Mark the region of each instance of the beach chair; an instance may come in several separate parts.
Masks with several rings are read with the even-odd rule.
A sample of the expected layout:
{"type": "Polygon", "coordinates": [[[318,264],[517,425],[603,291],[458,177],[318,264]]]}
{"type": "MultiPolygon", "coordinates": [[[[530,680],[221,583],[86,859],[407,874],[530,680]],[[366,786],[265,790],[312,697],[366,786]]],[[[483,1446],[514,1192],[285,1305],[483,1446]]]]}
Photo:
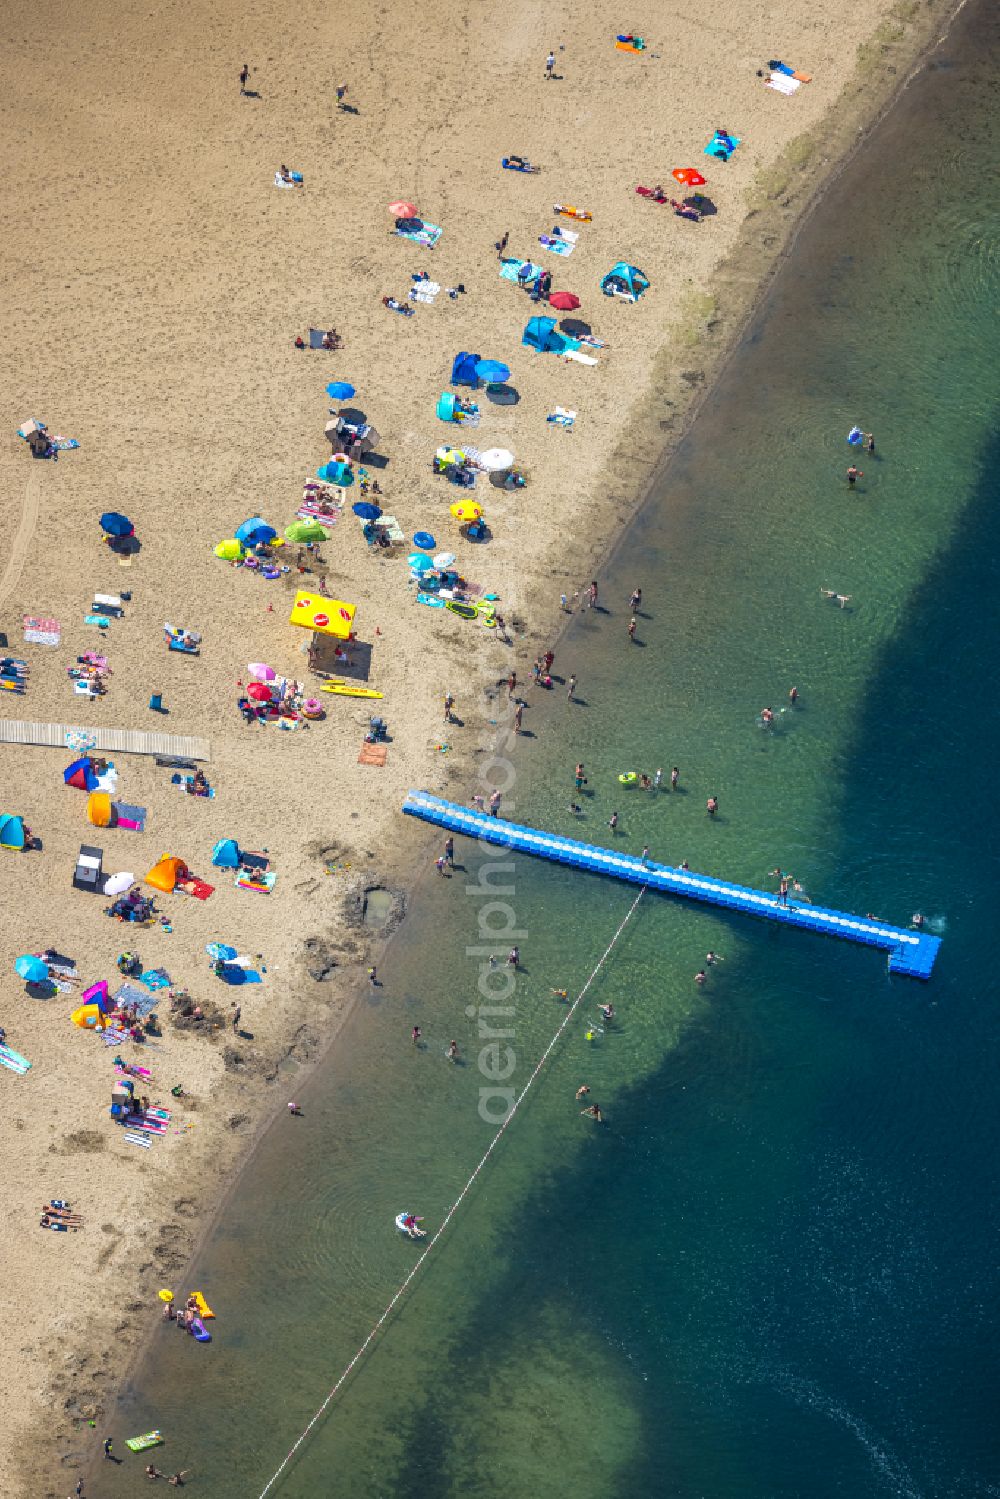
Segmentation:
{"type": "Polygon", "coordinates": [[[93,846],[81,845],[72,883],[74,888],[91,893],[101,892],[103,851],[99,848],[93,846]]]}

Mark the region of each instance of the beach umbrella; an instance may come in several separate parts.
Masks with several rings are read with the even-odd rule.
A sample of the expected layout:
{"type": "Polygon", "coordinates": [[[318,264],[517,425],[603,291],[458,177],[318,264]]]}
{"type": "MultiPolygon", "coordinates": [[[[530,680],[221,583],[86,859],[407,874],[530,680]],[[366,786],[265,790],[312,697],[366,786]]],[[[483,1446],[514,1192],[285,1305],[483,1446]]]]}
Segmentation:
{"type": "Polygon", "coordinates": [[[214,550],[214,555],[223,560],[241,560],[245,555],[245,550],[241,542],[235,538],[231,538],[218,543],[214,550]]]}
{"type": "Polygon", "coordinates": [[[510,378],[510,369],[500,361],[485,359],[477,362],[475,366],[476,376],[487,384],[503,384],[510,378]]]}
{"type": "Polygon", "coordinates": [[[247,669],[250,676],[259,681],[272,681],[276,679],[276,671],[264,662],[249,663],[247,669]]]}
{"type": "Polygon", "coordinates": [[[401,200],[388,204],[388,211],[392,214],[394,218],[412,218],[417,216],[418,212],[417,207],[409,201],[401,200]]]}
{"type": "Polygon", "coordinates": [[[41,959],[33,955],[27,954],[18,957],[14,965],[16,973],[28,983],[40,983],[48,978],[48,965],[41,959]]]}
{"type": "Polygon", "coordinates": [[[433,559],[433,565],[435,569],[443,569],[451,567],[456,561],[456,555],[446,551],[435,555],[433,559]]]}
{"type": "Polygon", "coordinates": [[[548,301],[549,305],[561,311],[571,311],[581,307],[581,301],[576,295],[565,291],[557,291],[549,296],[548,301]]]}
{"type": "Polygon", "coordinates": [[[284,534],[287,539],[294,543],[303,543],[320,542],[327,539],[327,530],[319,522],[307,520],[296,520],[286,528],[284,534]]]}
{"type": "Polygon", "coordinates": [[[259,702],[263,702],[270,701],[272,697],[272,691],[269,685],[263,682],[255,681],[249,684],[247,688],[247,695],[252,699],[259,702]]]}
{"type": "Polygon", "coordinates": [[[381,508],[371,502],[363,501],[355,503],[352,507],[353,513],[365,520],[373,521],[379,518],[382,513],[381,508]]]}
{"type": "Polygon", "coordinates": [[[234,538],[240,542],[252,546],[272,541],[276,538],[277,532],[260,517],[253,517],[244,522],[234,533],[234,538]]]}
{"type": "Polygon", "coordinates": [[[104,894],[108,896],[118,896],[129,890],[136,881],[134,873],[125,871],[111,875],[104,884],[104,894]]]}
{"type": "Polygon", "coordinates": [[[451,514],[462,523],[479,519],[483,514],[482,508],[476,501],[466,500],[457,502],[450,507],[451,514]]]}
{"type": "Polygon", "coordinates": [[[706,178],[694,168],[680,168],[673,170],[671,175],[682,185],[693,186],[706,185],[706,178]]]}
{"type": "Polygon", "coordinates": [[[227,944],[213,941],[207,945],[205,949],[209,956],[218,961],[230,961],[237,957],[237,949],[227,944]]]}
{"type": "Polygon", "coordinates": [[[481,454],[478,460],[479,466],[488,472],[500,472],[510,469],[514,464],[514,455],[507,450],[497,448],[487,450],[481,454]]]}
{"type": "Polygon", "coordinates": [[[332,399],[337,400],[348,399],[354,396],[356,392],[356,388],[348,382],[342,381],[336,381],[328,384],[326,388],[327,395],[332,399]]]}
{"type": "Polygon", "coordinates": [[[430,559],[425,555],[421,553],[413,553],[408,558],[408,565],[411,571],[415,573],[423,573],[432,570],[434,565],[430,559]]]}
{"type": "Polygon", "coordinates": [[[413,541],[414,546],[426,551],[432,551],[436,544],[435,538],[429,532],[423,531],[419,531],[414,534],[413,541]]]}
{"type": "Polygon", "coordinates": [[[131,521],[125,516],[116,512],[106,512],[100,516],[100,526],[106,534],[115,537],[124,537],[131,536],[134,532],[134,527],[131,521]]]}

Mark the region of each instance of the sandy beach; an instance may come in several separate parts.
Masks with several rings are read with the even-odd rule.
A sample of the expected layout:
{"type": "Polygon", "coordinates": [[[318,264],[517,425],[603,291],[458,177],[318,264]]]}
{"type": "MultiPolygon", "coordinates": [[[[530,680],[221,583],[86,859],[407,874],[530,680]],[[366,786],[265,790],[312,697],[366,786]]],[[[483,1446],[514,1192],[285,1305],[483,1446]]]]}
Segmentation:
{"type": "Polygon", "coordinates": [[[359,918],[367,888],[402,891],[428,856],[424,835],[397,815],[410,785],[468,797],[491,710],[486,688],[516,669],[521,682],[559,629],[559,603],[592,577],[734,337],[802,209],[944,20],[853,0],[837,8],[800,2],[782,11],[715,9],[709,22],[671,6],[625,17],[647,42],[639,54],[615,50],[613,27],[588,8],[567,4],[546,15],[491,6],[466,13],[302,9],[293,22],[274,5],[75,15],[46,3],[3,54],[7,165],[2,363],[7,439],[0,447],[6,547],[0,577],[5,653],[30,663],[27,694],[3,694],[2,718],[194,736],[208,741],[212,799],[187,796],[152,756],[113,753],[121,799],[147,809],[144,832],[90,826],[85,794],[62,783],[70,750],[2,744],[4,811],[22,814],[43,847],[5,857],[1,1024],[31,1072],[0,1071],[7,1141],[5,1267],[17,1313],[0,1360],[0,1496],[63,1496],[92,1447],[96,1420],[155,1311],[157,1288],[191,1289],[177,1278],[255,1131],[294,1095],[294,1078],[325,1048],[378,946],[359,918]],[[429,528],[482,592],[497,593],[512,638],[415,602],[402,549],[369,549],[347,501],[310,571],[267,582],[215,558],[213,547],[256,513],[282,531],[297,515],[304,481],[329,457],[327,381],[350,381],[388,463],[373,473],[407,537],[429,528]],[[168,1130],[146,1150],[127,1141],[108,1115],[115,1051],[68,1022],[78,988],[115,975],[120,951],[131,947],[205,1009],[201,1024],[174,1025],[164,991],[161,1036],[124,1053],[151,1071],[150,1096],[173,1111],[168,1130]],[[332,594],[353,603],[381,702],[325,697],[326,717],[293,731],[244,723],[235,705],[252,660],[311,685],[304,633],[287,622],[294,591],[324,577],[332,594]],[[511,449],[529,482],[510,494],[478,480],[492,538],[473,547],[447,514],[460,492],[430,469],[435,448],[457,436],[434,412],[461,349],[507,362],[518,403],[493,405],[482,390],[475,447],[511,449]],[[105,870],[147,871],[167,852],[217,887],[209,900],[161,896],[169,924],[134,930],[104,916],[107,900],[70,888],[80,844],[102,846],[105,870]],[[591,367],[523,348],[520,331],[542,308],[500,275],[495,243],[507,233],[509,254],[542,263],[604,344],[591,367]],[[666,181],[675,166],[703,169],[715,214],[691,224],[633,190],[666,181]],[[224,837],[267,854],[278,880],[269,896],[236,887],[210,855],[224,837]],[[79,984],[45,999],[26,993],[14,959],[52,947],[75,961],[79,984]],[[214,976],[204,947],[215,940],[262,959],[263,984],[231,990],[214,976]],[[433,251],[394,235],[389,202],[406,198],[444,232],[433,251]],[[635,306],[600,295],[600,279],[620,259],[642,267],[652,287],[635,306]],[[108,692],[93,702],[76,696],[66,671],[86,649],[107,654],[108,692]],[[31,416],[81,445],[35,463],[15,429],[31,416]],[[142,548],[124,564],[102,541],[97,517],[109,509],[131,517],[142,548]],[[425,269],[443,290],[408,319],[383,307],[425,269]],[[386,717],[392,737],[384,767],[357,763],[372,706],[386,717]],[[85,1220],[80,1233],[42,1233],[38,1210],[49,1198],[67,1199],[85,1220]],[[813,77],[790,96],[766,87],[756,73],[776,55],[813,77]],[[106,633],[85,623],[95,593],[132,595],[106,633]],[[164,621],[202,633],[197,658],[166,651],[164,621]],[[59,620],[59,645],[24,644],[22,616],[59,620]],[[293,347],[309,326],[337,328],[344,344],[336,353],[293,347]],[[558,222],[580,233],[571,257],[555,257],[538,243],[558,222]],[[703,154],[719,125],[742,142],[726,164],[703,154]],[[509,151],[540,164],[537,176],[500,170],[509,151]],[[273,177],[282,162],[304,177],[301,189],[278,190],[273,177]],[[545,421],[557,405],[578,413],[572,432],[545,421]],[[591,223],[554,218],[554,202],[586,209],[591,223]],[[443,724],[444,693],[454,693],[459,724],[443,724]]]}

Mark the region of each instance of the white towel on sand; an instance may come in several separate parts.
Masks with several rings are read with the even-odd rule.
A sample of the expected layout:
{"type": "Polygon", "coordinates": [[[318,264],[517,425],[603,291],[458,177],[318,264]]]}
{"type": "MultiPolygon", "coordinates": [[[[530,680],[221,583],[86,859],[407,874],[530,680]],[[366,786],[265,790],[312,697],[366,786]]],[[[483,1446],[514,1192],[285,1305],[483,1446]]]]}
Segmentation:
{"type": "Polygon", "coordinates": [[[784,74],[774,73],[765,82],[766,86],[782,94],[791,95],[799,89],[801,85],[800,81],[784,74]]]}

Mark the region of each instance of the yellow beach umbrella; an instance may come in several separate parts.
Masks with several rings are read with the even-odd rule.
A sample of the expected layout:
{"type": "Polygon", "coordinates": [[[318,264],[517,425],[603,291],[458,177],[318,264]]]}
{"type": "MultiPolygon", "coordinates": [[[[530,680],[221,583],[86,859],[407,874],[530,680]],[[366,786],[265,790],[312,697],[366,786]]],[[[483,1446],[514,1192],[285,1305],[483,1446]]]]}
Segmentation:
{"type": "Polygon", "coordinates": [[[290,624],[346,640],[350,637],[356,612],[356,605],[323,596],[300,591],[296,594],[289,620],[290,624]]]}
{"type": "Polygon", "coordinates": [[[215,548],[215,556],[223,560],[241,560],[245,555],[245,550],[241,542],[235,538],[221,541],[215,548]]]}
{"type": "Polygon", "coordinates": [[[470,500],[456,502],[450,508],[451,514],[462,523],[478,520],[484,513],[482,508],[477,502],[470,500]]]}

